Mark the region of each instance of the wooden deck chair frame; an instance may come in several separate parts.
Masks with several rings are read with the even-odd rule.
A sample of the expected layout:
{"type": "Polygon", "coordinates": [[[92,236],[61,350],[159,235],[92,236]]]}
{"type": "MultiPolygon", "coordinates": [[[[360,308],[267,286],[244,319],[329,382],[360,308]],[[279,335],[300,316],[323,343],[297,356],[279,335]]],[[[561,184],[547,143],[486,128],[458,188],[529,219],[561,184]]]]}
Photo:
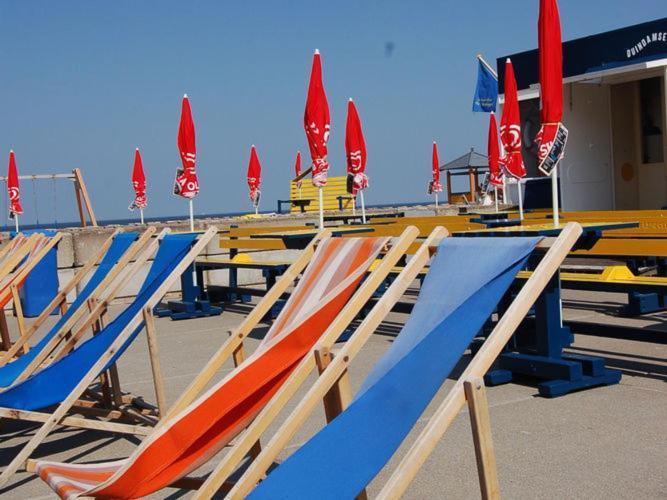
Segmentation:
{"type": "MultiPolygon", "coordinates": [[[[72,426],[115,432],[126,432],[139,435],[146,434],[146,428],[138,425],[122,424],[100,421],[90,421],[87,426],[84,418],[67,417],[68,412],[106,365],[140,325],[144,320],[147,336],[153,336],[153,343],[155,334],[154,323],[152,319],[153,309],[179,277],[205,248],[210,241],[217,233],[217,227],[211,227],[204,232],[200,234],[189,251],[147,300],[146,304],[127,324],[105,352],[88,371],[66,398],[57,407],[52,414],[43,413],[44,418],[40,420],[43,424],[21,450],[5,468],[0,476],[0,486],[6,484],[9,479],[20,467],[24,465],[32,453],[57,425],[72,426]]],[[[151,350],[150,355],[158,355],[155,351],[151,350]]]]}
{"type": "Polygon", "coordinates": [[[285,384],[277,392],[235,444],[231,452],[223,458],[196,493],[195,498],[211,498],[218,490],[227,490],[231,497],[244,497],[264,475],[276,458],[315,407],[324,401],[326,420],[330,421],[346,408],[352,397],[346,366],[365,344],[386,315],[418,276],[419,272],[426,266],[440,241],[449,235],[446,229],[437,226],[416,251],[410,260],[336,355],[332,355],[332,347],[338,335],[339,326],[334,323],[314,348],[312,354],[302,361],[285,384]],[[225,482],[248,452],[249,443],[257,441],[295,393],[297,389],[317,366],[319,377],[295,409],[254,459],[242,477],[234,485],[225,482]]]}
{"type": "MultiPolygon", "coordinates": [[[[3,247],[0,263],[0,280],[3,280],[9,276],[29,253],[35,243],[40,236],[37,232],[32,234],[26,238],[22,233],[18,233],[16,237],[21,237],[24,241],[10,253],[11,243],[3,247]]],[[[11,341],[4,308],[0,308],[0,348],[6,352],[11,346],[11,341]]]]}
{"type": "MultiPolygon", "coordinates": [[[[0,292],[0,300],[4,301],[10,297],[13,303],[14,310],[19,323],[19,330],[21,336],[24,332],[24,326],[22,309],[19,294],[19,290],[25,280],[29,274],[42,260],[48,253],[52,249],[57,245],[62,238],[62,233],[57,233],[53,236],[48,237],[40,233],[37,233],[30,251],[43,239],[48,238],[45,244],[33,255],[28,254],[27,260],[21,264],[15,271],[9,282],[0,292]]],[[[0,332],[3,338],[8,330],[4,308],[2,308],[2,313],[0,316],[0,332]]],[[[5,351],[11,350],[11,341],[8,334],[3,340],[5,351]]]]}
{"type": "MultiPolygon", "coordinates": [[[[168,422],[173,416],[187,408],[205,387],[223,364],[231,357],[237,367],[245,358],[243,341],[282,295],[293,283],[312,259],[319,244],[324,240],[331,237],[331,232],[325,229],[317,234],[309,244],[237,328],[229,332],[230,336],[209,361],[156,427],[156,429],[168,422]]],[[[320,340],[332,346],[386,278],[400,259],[407,254],[418,236],[418,230],[412,226],[405,229],[400,236],[394,237],[390,247],[375,268],[363,281],[320,340]]],[[[201,479],[185,477],[172,484],[173,487],[196,489],[203,485],[201,479]]],[[[295,391],[302,385],[305,377],[297,377],[289,376],[286,382],[295,391]]],[[[248,446],[256,453],[259,449],[259,444],[256,440],[248,446]]],[[[27,464],[28,470],[33,470],[35,463],[30,459],[27,464]]],[[[305,371],[300,362],[296,370],[305,371]]],[[[243,458],[245,451],[239,454],[243,458]]],[[[313,365],[308,365],[309,372],[313,365]]],[[[310,354],[307,359],[313,359],[310,354]]]]}
{"type": "MultiPolygon", "coordinates": [[[[103,326],[103,317],[110,303],[124,286],[140,269],[157,250],[160,240],[171,231],[165,228],[152,242],[146,244],[154,231],[148,232],[143,239],[135,242],[136,251],[144,250],[129,267],[125,265],[135,256],[127,252],[119,262],[114,276],[107,276],[109,284],[114,283],[113,289],[104,289],[106,295],[92,299],[90,303],[95,305],[81,325],[77,325],[77,330],[72,330],[74,326],[66,323],[17,379],[16,383],[24,380],[42,366],[59,358],[74,347],[75,343],[80,339],[88,328],[99,331],[103,326]],[[63,341],[63,345],[58,344],[63,341]]],[[[67,426],[134,434],[144,434],[148,432],[144,427],[125,423],[107,422],[101,427],[98,421],[85,418],[86,415],[111,419],[128,419],[153,426],[157,422],[157,418],[150,418],[152,407],[144,403],[145,411],[141,412],[132,407],[134,398],[131,394],[123,395],[115,364],[100,376],[102,395],[86,390],[87,400],[77,399],[71,407],[76,413],[81,413],[85,417],[67,417],[62,421],[67,426]]],[[[149,352],[156,394],[162,394],[162,380],[158,368],[156,340],[152,338],[154,334],[152,317],[146,329],[149,340],[149,352]]],[[[46,422],[50,414],[38,411],[18,410],[0,407],[0,418],[5,418],[38,422],[46,422]]],[[[82,312],[87,307],[81,307],[82,312]]],[[[161,402],[158,398],[158,407],[161,402]]]]}
{"type": "MultiPolygon", "coordinates": [[[[53,351],[66,336],[70,335],[80,319],[85,316],[84,325],[93,324],[103,316],[109,303],[114,299],[135,271],[149,258],[152,253],[149,249],[144,252],[145,257],[139,257],[131,266],[130,264],[140,251],[144,249],[155,232],[155,228],[149,228],[139,237],[121,257],[91,294],[86,305],[82,305],[61,327],[44,348],[17,378],[15,384],[23,381],[52,358],[50,357],[53,351]],[[104,297],[104,307],[96,308],[90,307],[104,297]],[[110,288],[117,278],[120,278],[114,287],[110,288]]],[[[16,344],[5,355],[0,362],[0,366],[6,364],[18,351],[19,347],[27,346],[27,342],[33,337],[39,327],[54,309],[66,302],[67,295],[88,273],[106,251],[116,233],[114,233],[105,243],[99,251],[79,270],[75,276],[54,298],[16,344]]],[[[90,326],[78,328],[75,332],[76,340],[80,338],[81,334],[90,326]]],[[[75,341],[71,336],[72,346],[75,341]]]]}
{"type": "Polygon", "coordinates": [[[479,479],[483,498],[500,498],[500,493],[492,444],[487,402],[484,392],[483,377],[512,336],[549,281],[557,272],[561,264],[582,234],[582,227],[579,223],[569,222],[563,229],[557,238],[546,238],[538,246],[549,249],[493,330],[435,412],[381,490],[377,498],[382,499],[397,499],[401,497],[441,438],[465,405],[467,400],[470,410],[479,479]]]}
{"type": "MultiPolygon", "coordinates": [[[[63,315],[68,310],[67,299],[68,295],[78,287],[82,281],[102,259],[111,245],[114,238],[123,231],[117,228],[100,247],[63,287],[59,291],[28,328],[21,324],[25,322],[21,314],[17,316],[19,328],[23,330],[18,341],[14,343],[9,351],[0,354],[0,366],[4,366],[14,357],[19,354],[19,350],[27,351],[29,342],[41,326],[57,307],[63,315]]],[[[121,257],[108,274],[91,293],[91,298],[96,298],[131,261],[155,232],[155,228],[148,228],[131,246],[121,257]]],[[[81,312],[77,311],[70,322],[62,327],[70,331],[74,324],[85,310],[82,306],[81,312]]]]}
{"type": "MultiPolygon", "coordinates": [[[[471,419],[481,487],[485,498],[498,498],[498,492],[492,446],[490,442],[490,425],[482,378],[550,279],[554,275],[581,233],[579,224],[567,225],[558,238],[544,239],[537,247],[549,249],[536,270],[535,280],[526,284],[502,318],[482,348],[485,354],[480,351],[449,395],[447,401],[455,397],[458,405],[454,414],[447,413],[450,423],[466,402],[466,393],[471,410],[471,419]],[[474,361],[481,356],[485,363],[474,361]]],[[[230,498],[244,498],[264,476],[279,454],[291,440],[318,403],[338,388],[341,379],[346,376],[349,364],[358,353],[365,342],[429,260],[429,253],[441,238],[434,238],[431,233],[429,245],[425,244],[415,255],[340,351],[326,366],[318,379],[279,428],[263,449],[228,492],[230,498]]],[[[394,478],[399,471],[395,473],[380,494],[381,498],[399,498],[427,455],[433,450],[440,436],[424,431],[408,456],[404,458],[399,467],[411,472],[402,472],[398,484],[394,478]],[[416,457],[422,459],[415,469],[416,457]],[[398,490],[396,484],[403,488],[398,490]]],[[[195,498],[210,498],[217,490],[201,488],[195,498]]],[[[351,395],[342,400],[345,404],[340,412],[351,402],[351,395]]],[[[281,396],[279,391],[273,399],[277,401],[281,396]]],[[[364,490],[358,498],[366,498],[364,490]]],[[[319,355],[326,354],[326,350],[322,349],[319,355]]],[[[211,482],[211,475],[206,481],[211,482]]],[[[256,420],[262,418],[261,413],[256,420]]]]}

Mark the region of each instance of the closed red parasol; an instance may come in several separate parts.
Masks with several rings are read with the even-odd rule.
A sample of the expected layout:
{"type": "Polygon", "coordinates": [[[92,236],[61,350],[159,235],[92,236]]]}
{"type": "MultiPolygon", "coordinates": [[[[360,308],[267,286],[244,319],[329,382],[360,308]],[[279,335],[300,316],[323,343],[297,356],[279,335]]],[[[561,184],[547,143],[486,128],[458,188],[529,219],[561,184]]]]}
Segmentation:
{"type": "Polygon", "coordinates": [[[347,191],[356,197],[357,191],[365,189],[368,185],[368,178],[365,173],[367,158],[366,147],[359,115],[351,97],[348,102],[346,129],[345,145],[347,164],[347,191]]]}
{"type": "MultiPolygon", "coordinates": [[[[7,187],[9,202],[9,207],[10,217],[14,218],[19,215],[23,214],[23,210],[20,201],[20,186],[18,172],[15,159],[15,155],[12,149],[10,151],[7,178],[7,187]]],[[[17,225],[17,231],[18,229],[18,223],[17,225]]]]}
{"type": "Polygon", "coordinates": [[[326,185],[329,166],[327,159],[327,143],[330,131],[330,117],[328,104],[322,80],[322,70],[320,53],[317,49],[314,54],[306,104],[304,118],[304,125],[312,161],[312,172],[313,186],[322,187],[326,185]]]}
{"type": "Polygon", "coordinates": [[[567,137],[567,130],[561,122],[563,114],[562,63],[562,48],[560,19],[556,0],[540,0],[540,8],[538,26],[539,70],[542,126],[536,138],[538,145],[538,167],[544,174],[549,175],[563,155],[567,137]]]}
{"type": "Polygon", "coordinates": [[[174,194],[190,199],[194,198],[199,192],[199,185],[195,169],[196,159],[196,152],[195,129],[192,117],[190,105],[187,95],[184,95],[182,102],[182,109],[177,141],[182,163],[182,167],[177,170],[176,178],[174,188],[174,194]]]}
{"type": "Polygon", "coordinates": [[[440,182],[440,171],[438,153],[437,145],[434,140],[432,148],[432,179],[429,184],[428,194],[442,192],[443,188],[440,182]]]}
{"type": "Polygon", "coordinates": [[[135,197],[129,208],[131,210],[138,209],[142,210],[147,207],[146,184],[146,180],[143,168],[142,160],[139,148],[136,147],[132,175],[132,182],[135,193],[135,197]]]}
{"type": "Polygon", "coordinates": [[[254,144],[251,147],[250,157],[247,174],[247,181],[250,192],[249,193],[250,200],[252,201],[253,205],[256,209],[258,208],[261,192],[260,194],[261,176],[261,167],[254,144]]]}
{"type": "MultiPolygon", "coordinates": [[[[301,155],[300,151],[297,151],[297,153],[294,167],[295,171],[295,177],[298,178],[301,174],[301,155]]],[[[296,183],[298,189],[301,189],[302,184],[302,180],[300,178],[296,183]]]]}
{"type": "Polygon", "coordinates": [[[526,173],[521,152],[522,147],[520,121],[519,105],[517,91],[517,85],[511,60],[507,58],[505,67],[504,90],[504,96],[505,100],[502,113],[500,128],[500,137],[504,150],[504,156],[499,160],[507,173],[516,178],[522,178],[526,176],[526,173]]]}
{"type": "Polygon", "coordinates": [[[499,164],[499,151],[497,125],[494,111],[491,112],[489,121],[488,142],[487,148],[489,167],[490,172],[489,179],[490,184],[496,187],[503,187],[502,171],[499,164]]]}

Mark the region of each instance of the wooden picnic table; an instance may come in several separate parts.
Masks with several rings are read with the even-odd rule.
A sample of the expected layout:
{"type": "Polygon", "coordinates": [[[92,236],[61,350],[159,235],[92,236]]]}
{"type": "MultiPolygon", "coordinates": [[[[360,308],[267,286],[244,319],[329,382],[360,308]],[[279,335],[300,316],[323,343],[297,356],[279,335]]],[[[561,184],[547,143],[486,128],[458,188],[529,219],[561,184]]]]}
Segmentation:
{"type": "MultiPolygon", "coordinates": [[[[287,249],[304,249],[320,230],[314,227],[313,229],[304,229],[292,231],[281,231],[273,233],[264,233],[250,236],[251,239],[279,239],[283,241],[287,249]]],[[[333,236],[344,236],[352,234],[362,234],[374,232],[374,228],[365,226],[363,227],[348,227],[342,227],[328,228],[331,232],[333,236]]]]}

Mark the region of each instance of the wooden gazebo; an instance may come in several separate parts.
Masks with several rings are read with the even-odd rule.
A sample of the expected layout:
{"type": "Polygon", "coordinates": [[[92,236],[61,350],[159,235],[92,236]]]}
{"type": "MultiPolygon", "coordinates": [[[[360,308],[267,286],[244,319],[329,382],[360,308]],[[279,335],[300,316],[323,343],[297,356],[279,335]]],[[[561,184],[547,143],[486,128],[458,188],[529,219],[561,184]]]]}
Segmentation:
{"type": "Polygon", "coordinates": [[[469,152],[441,166],[440,170],[446,173],[446,187],[448,199],[448,203],[452,204],[469,203],[475,202],[482,190],[480,183],[480,174],[485,174],[489,172],[488,160],[487,156],[476,152],[471,148],[469,152]],[[452,176],[468,176],[469,180],[469,190],[461,192],[453,192],[452,187],[452,176]]]}

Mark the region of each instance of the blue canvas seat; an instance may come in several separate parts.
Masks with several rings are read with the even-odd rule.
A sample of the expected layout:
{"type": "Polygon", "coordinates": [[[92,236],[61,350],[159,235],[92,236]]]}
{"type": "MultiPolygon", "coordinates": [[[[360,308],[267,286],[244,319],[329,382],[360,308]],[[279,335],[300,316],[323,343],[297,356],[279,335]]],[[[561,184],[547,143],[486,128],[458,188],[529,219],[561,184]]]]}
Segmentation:
{"type": "Polygon", "coordinates": [[[470,239],[448,238],[441,243],[431,265],[411,316],[391,347],[368,376],[350,406],[275,469],[254,489],[248,498],[352,498],[361,492],[389,460],[405,438],[508,289],[538,242],[539,238],[470,239]]]}
{"type": "Polygon", "coordinates": [[[44,336],[28,352],[0,367],[0,387],[6,388],[12,385],[18,377],[47,345],[52,338],[60,331],[80,307],[86,307],[86,302],[111,270],[139,236],[138,233],[128,232],[115,235],[111,244],[95,271],[67,310],[44,336]]]}

